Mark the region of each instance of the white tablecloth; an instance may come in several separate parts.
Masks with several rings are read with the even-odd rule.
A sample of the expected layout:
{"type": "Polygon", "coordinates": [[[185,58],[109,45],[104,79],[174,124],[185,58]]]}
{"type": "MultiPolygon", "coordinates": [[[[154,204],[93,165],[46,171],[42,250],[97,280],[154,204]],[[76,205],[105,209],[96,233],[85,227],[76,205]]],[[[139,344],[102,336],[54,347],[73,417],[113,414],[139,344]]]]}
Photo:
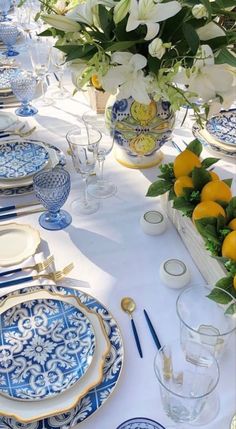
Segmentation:
{"type": "MultiPolygon", "coordinates": [[[[159,198],[147,198],[145,195],[150,184],[156,177],[159,171],[157,167],[141,171],[128,169],[120,165],[111,154],[105,162],[105,175],[117,184],[118,192],[114,197],[103,200],[99,212],[85,216],[73,216],[73,223],[64,230],[57,232],[50,232],[39,227],[37,214],[21,218],[18,222],[29,223],[39,229],[42,239],[41,250],[54,254],[57,269],[73,261],[76,267],[69,277],[89,283],[84,291],[95,296],[107,306],[117,320],[123,335],[125,350],[124,368],[117,387],[109,399],[99,411],[79,425],[79,429],[115,429],[122,421],[137,416],[145,416],[158,421],[165,426],[174,424],[166,416],[162,406],[158,384],[154,374],[153,364],[156,348],[148,329],[143,313],[144,307],[148,312],[162,344],[179,337],[179,324],[175,308],[176,299],[179,291],[169,289],[162,284],[159,275],[159,267],[162,261],[168,258],[181,258],[188,266],[191,272],[191,285],[202,284],[204,281],[172,224],[168,222],[168,230],[162,236],[149,236],[144,234],[139,225],[139,219],[146,210],[161,208],[159,198]],[[134,341],[128,316],[121,311],[120,303],[122,296],[132,296],[138,305],[134,316],[141,341],[144,357],[140,359],[134,341]]],[[[40,108],[39,113],[27,121],[31,125],[36,125],[37,129],[32,137],[59,146],[66,154],[67,146],[65,135],[72,125],[79,124],[83,112],[88,109],[88,102],[84,94],[79,93],[73,98],[56,102],[53,106],[40,108]]],[[[228,429],[236,404],[236,353],[234,336],[231,346],[220,362],[221,376],[217,391],[220,397],[220,410],[216,419],[206,426],[206,429],[228,429]]],[[[81,186],[81,179],[73,170],[71,159],[67,156],[67,169],[71,173],[72,189],[64,208],[70,211],[70,203],[79,193],[81,186]]],[[[216,171],[223,178],[234,176],[234,192],[235,190],[235,165],[229,158],[217,163],[216,171]]],[[[191,129],[186,126],[175,130],[175,139],[182,148],[181,136],[187,141],[191,141],[191,129]]],[[[34,197],[30,195],[16,199],[0,198],[0,205],[29,202],[34,197]]],[[[177,153],[170,143],[162,147],[166,162],[173,160],[177,153]]],[[[6,293],[7,289],[0,291],[0,295],[6,293]]],[[[211,155],[204,151],[203,156],[211,155]]],[[[72,87],[68,85],[68,89],[72,91],[72,87]]]]}

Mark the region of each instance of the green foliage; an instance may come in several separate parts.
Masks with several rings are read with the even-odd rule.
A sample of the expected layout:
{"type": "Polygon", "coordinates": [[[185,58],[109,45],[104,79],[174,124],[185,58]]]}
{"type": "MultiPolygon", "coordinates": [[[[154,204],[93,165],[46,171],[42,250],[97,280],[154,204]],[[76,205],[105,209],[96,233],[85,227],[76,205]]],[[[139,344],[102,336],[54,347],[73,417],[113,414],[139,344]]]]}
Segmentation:
{"type": "Polygon", "coordinates": [[[202,144],[198,141],[200,140],[195,139],[188,145],[187,149],[193,152],[195,155],[200,156],[200,155],[202,151],[202,144]]]}
{"type": "Polygon", "coordinates": [[[213,165],[214,164],[219,161],[219,158],[207,157],[209,158],[206,158],[202,161],[201,166],[206,169],[213,165]]]}
{"type": "Polygon", "coordinates": [[[202,167],[195,167],[192,172],[192,178],[194,186],[195,189],[201,191],[205,184],[212,180],[211,179],[210,173],[204,168],[202,167]]]}
{"type": "Polygon", "coordinates": [[[233,219],[236,218],[236,197],[233,197],[230,201],[226,209],[227,219],[228,222],[233,219]]]}

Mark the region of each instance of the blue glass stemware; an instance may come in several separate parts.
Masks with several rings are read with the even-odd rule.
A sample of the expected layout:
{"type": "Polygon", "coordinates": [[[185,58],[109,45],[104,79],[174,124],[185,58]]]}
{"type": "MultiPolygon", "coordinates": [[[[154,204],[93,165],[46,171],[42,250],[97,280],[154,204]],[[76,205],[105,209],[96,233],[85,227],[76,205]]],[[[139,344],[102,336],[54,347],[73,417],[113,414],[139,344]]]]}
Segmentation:
{"type": "Polygon", "coordinates": [[[67,171],[60,167],[57,167],[49,171],[42,171],[36,174],[33,180],[36,196],[48,211],[47,211],[40,215],[39,222],[42,227],[48,230],[61,230],[68,226],[72,220],[71,215],[65,211],[59,209],[63,206],[67,199],[70,191],[71,185],[70,176],[67,171]]]}
{"type": "Polygon", "coordinates": [[[10,21],[10,18],[7,17],[7,15],[10,9],[11,5],[11,1],[9,0],[0,0],[0,11],[1,15],[0,18],[0,22],[9,21],[10,21]]]}
{"type": "Polygon", "coordinates": [[[12,90],[18,100],[21,101],[21,106],[14,112],[19,116],[31,116],[35,115],[38,111],[37,109],[29,104],[33,98],[36,90],[37,80],[31,72],[26,71],[22,71],[11,79],[11,84],[12,90]]]}
{"type": "Polygon", "coordinates": [[[8,50],[3,53],[7,56],[10,57],[18,55],[19,53],[18,51],[14,50],[14,44],[16,43],[17,37],[19,33],[17,26],[16,26],[12,24],[8,24],[2,23],[0,26],[0,38],[5,45],[6,45],[7,49],[8,50]]]}

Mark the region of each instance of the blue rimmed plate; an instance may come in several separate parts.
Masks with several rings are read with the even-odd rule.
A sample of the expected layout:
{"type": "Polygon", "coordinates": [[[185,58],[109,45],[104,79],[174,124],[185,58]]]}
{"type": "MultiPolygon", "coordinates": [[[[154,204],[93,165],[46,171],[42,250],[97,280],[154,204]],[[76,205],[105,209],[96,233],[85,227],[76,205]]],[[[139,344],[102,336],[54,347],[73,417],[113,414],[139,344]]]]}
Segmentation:
{"type": "Polygon", "coordinates": [[[119,425],[117,429],[166,429],[161,424],[155,421],[148,418],[141,417],[138,417],[127,420],[120,425],[119,425]]]}
{"type": "Polygon", "coordinates": [[[105,328],[110,342],[111,348],[103,368],[103,375],[101,383],[95,387],[90,389],[88,393],[82,398],[76,406],[69,411],[62,414],[58,413],[53,417],[42,419],[36,422],[24,424],[18,422],[12,418],[4,417],[0,417],[0,423],[4,428],[17,429],[24,427],[28,429],[69,429],[84,421],[98,410],[110,396],[117,385],[123,364],[124,356],[123,342],[119,328],[111,313],[97,300],[91,296],[77,289],[60,286],[49,285],[47,286],[38,286],[33,288],[26,288],[12,292],[0,298],[0,302],[7,297],[19,294],[28,294],[30,290],[47,290],[53,293],[65,295],[66,296],[71,295],[76,297],[90,310],[94,311],[101,316],[105,328]]]}
{"type": "MultiPolygon", "coordinates": [[[[25,195],[33,193],[33,184],[31,183],[32,184],[22,186],[14,186],[6,188],[0,185],[0,197],[13,197],[25,195]]],[[[40,144],[44,144],[47,149],[47,147],[50,149],[54,150],[58,159],[58,161],[57,165],[60,166],[65,166],[66,164],[66,158],[64,154],[60,149],[53,145],[34,140],[29,140],[33,142],[37,142],[40,144]]],[[[19,184],[20,185],[20,181],[19,184]]]]}
{"type": "Polygon", "coordinates": [[[0,180],[20,179],[22,178],[29,177],[33,175],[45,167],[49,160],[49,156],[48,152],[45,147],[34,142],[26,141],[6,141],[0,144],[0,180]]]}
{"type": "Polygon", "coordinates": [[[203,146],[212,151],[217,155],[228,156],[226,157],[235,158],[236,156],[236,152],[235,147],[231,149],[220,143],[219,143],[214,139],[213,138],[209,139],[205,136],[205,133],[203,136],[200,126],[196,123],[195,123],[192,128],[192,132],[195,138],[196,138],[201,142],[203,146]]]}
{"type": "Polygon", "coordinates": [[[61,393],[79,381],[85,374],[91,364],[95,349],[95,335],[91,322],[80,309],[68,303],[51,298],[29,300],[13,306],[0,313],[1,336],[0,341],[0,394],[19,400],[39,400],[50,398],[61,393]]]}
{"type": "Polygon", "coordinates": [[[211,118],[206,122],[206,129],[208,132],[210,134],[221,143],[229,145],[236,148],[236,110],[231,110],[226,112],[222,112],[218,115],[211,118]]]}

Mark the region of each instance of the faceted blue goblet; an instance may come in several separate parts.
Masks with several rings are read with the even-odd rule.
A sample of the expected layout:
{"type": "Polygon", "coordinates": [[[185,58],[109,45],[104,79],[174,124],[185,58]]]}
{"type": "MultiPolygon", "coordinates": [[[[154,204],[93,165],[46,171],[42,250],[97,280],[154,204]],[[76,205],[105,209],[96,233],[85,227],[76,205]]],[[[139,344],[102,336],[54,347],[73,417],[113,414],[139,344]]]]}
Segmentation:
{"type": "Polygon", "coordinates": [[[23,71],[11,79],[11,84],[12,90],[18,100],[21,101],[21,106],[14,112],[19,116],[23,116],[25,117],[34,115],[39,111],[28,103],[33,99],[36,89],[37,81],[34,75],[31,72],[23,71]]]}
{"type": "Polygon", "coordinates": [[[64,204],[68,197],[71,185],[70,176],[67,171],[60,167],[57,167],[49,171],[42,171],[36,174],[33,180],[36,197],[40,200],[44,207],[48,210],[39,217],[39,222],[42,227],[48,230],[61,230],[68,226],[72,220],[71,215],[65,211],[60,209],[64,204]]]}
{"type": "Polygon", "coordinates": [[[8,50],[3,53],[7,56],[10,57],[18,55],[19,53],[18,51],[14,50],[14,44],[16,43],[17,37],[19,32],[17,26],[10,24],[6,24],[2,23],[0,26],[0,38],[5,45],[6,45],[7,49],[8,50]]]}
{"type": "Polygon", "coordinates": [[[1,15],[0,18],[0,22],[9,21],[10,21],[10,18],[7,17],[7,15],[10,9],[11,5],[11,1],[9,0],[0,0],[0,11],[1,15]]]}

